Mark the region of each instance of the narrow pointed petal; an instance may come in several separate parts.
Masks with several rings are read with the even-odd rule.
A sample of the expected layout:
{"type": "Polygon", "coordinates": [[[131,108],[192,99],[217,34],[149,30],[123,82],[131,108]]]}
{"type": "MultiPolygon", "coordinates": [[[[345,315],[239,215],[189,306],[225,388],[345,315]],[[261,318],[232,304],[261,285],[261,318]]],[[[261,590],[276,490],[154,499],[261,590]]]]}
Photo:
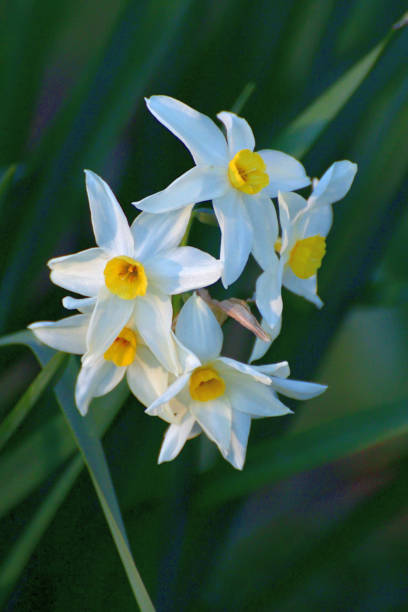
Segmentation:
{"type": "Polygon", "coordinates": [[[283,195],[288,211],[288,218],[293,221],[297,215],[302,211],[306,209],[308,205],[308,201],[304,198],[298,194],[293,192],[284,192],[280,195],[283,195]]]}
{"type": "Polygon", "coordinates": [[[231,434],[232,413],[230,404],[228,399],[225,395],[217,399],[204,402],[191,401],[190,405],[190,409],[193,415],[208,437],[217,444],[221,453],[225,456],[230,446],[231,434]]]}
{"type": "Polygon", "coordinates": [[[138,346],[136,355],[134,361],[127,369],[127,381],[132,392],[141,403],[148,406],[166,391],[168,384],[168,373],[160,364],[149,349],[144,346],[138,346]]]}
{"type": "Polygon", "coordinates": [[[237,190],[230,188],[226,194],[218,198],[213,201],[214,210],[221,230],[221,241],[220,258],[224,267],[222,278],[223,286],[227,287],[235,281],[241,274],[245,266],[252,248],[253,240],[253,234],[252,225],[250,220],[243,200],[237,190]]]}
{"type": "Polygon", "coordinates": [[[314,304],[320,309],[324,304],[317,294],[317,276],[315,275],[307,279],[301,279],[295,275],[289,267],[287,267],[284,272],[283,279],[283,285],[290,291],[305,298],[307,300],[314,304]]]}
{"type": "Polygon", "coordinates": [[[266,375],[271,376],[282,378],[287,378],[290,374],[290,370],[289,365],[287,361],[282,361],[284,362],[280,362],[273,364],[264,364],[257,366],[251,366],[266,375]]]}
{"type": "Polygon", "coordinates": [[[244,200],[247,212],[253,228],[253,239],[252,252],[259,265],[265,270],[276,265],[277,256],[275,252],[275,244],[278,238],[279,232],[279,226],[276,211],[273,203],[269,197],[265,196],[261,193],[257,197],[251,196],[244,196],[244,200]]]}
{"type": "Polygon", "coordinates": [[[173,211],[192,204],[201,202],[222,196],[226,192],[229,187],[227,176],[225,168],[203,165],[193,167],[174,181],[165,189],[132,204],[141,210],[153,213],[164,213],[173,211]]]}
{"type": "Polygon", "coordinates": [[[279,190],[284,191],[292,191],[306,186],[310,184],[310,180],[307,176],[303,165],[293,157],[282,152],[274,150],[263,150],[258,152],[265,162],[269,179],[269,185],[264,188],[263,192],[270,197],[276,197],[279,190]]]}
{"type": "Polygon", "coordinates": [[[143,261],[152,256],[171,249],[177,247],[181,241],[185,233],[191,215],[193,204],[184,208],[161,214],[154,214],[143,212],[138,215],[131,226],[131,230],[134,240],[134,258],[139,261],[143,261]]]}
{"type": "Polygon", "coordinates": [[[304,227],[304,237],[306,238],[310,236],[320,235],[321,236],[326,237],[330,230],[333,222],[333,211],[331,205],[316,208],[312,207],[307,209],[304,213],[306,220],[304,227]]]}
{"type": "Polygon", "coordinates": [[[181,372],[185,372],[190,371],[201,365],[199,358],[182,343],[172,331],[172,337],[176,345],[177,354],[178,358],[180,364],[181,372]]]}
{"type": "Polygon", "coordinates": [[[83,416],[87,414],[88,408],[91,401],[94,397],[102,396],[108,393],[119,384],[125,374],[126,368],[116,366],[111,362],[101,358],[93,364],[89,366],[83,366],[80,371],[76,382],[75,393],[75,398],[78,409],[83,416]]]}
{"type": "Polygon", "coordinates": [[[148,277],[154,284],[157,289],[168,295],[177,294],[208,286],[214,283],[220,278],[223,268],[221,262],[210,255],[196,248],[187,246],[173,249],[148,260],[145,264],[145,269],[148,277]]]}
{"type": "Polygon", "coordinates": [[[251,423],[251,417],[244,413],[234,410],[232,413],[232,424],[230,448],[224,458],[232,464],[236,469],[242,470],[245,462],[247,446],[251,423]]]}
{"type": "Polygon", "coordinates": [[[263,318],[261,325],[270,336],[271,340],[266,342],[257,337],[256,336],[254,344],[249,360],[249,364],[263,357],[269,349],[273,342],[279,335],[281,330],[282,322],[282,316],[280,316],[278,321],[273,329],[268,325],[263,318]]]}
{"type": "Polygon", "coordinates": [[[351,162],[347,160],[334,162],[322,177],[313,191],[308,201],[311,206],[318,207],[329,205],[344,198],[352,185],[357,169],[357,164],[351,162]]]}
{"type": "Polygon", "coordinates": [[[28,326],[34,333],[35,336],[45,344],[57,350],[80,355],[86,352],[86,338],[87,330],[90,318],[89,315],[81,314],[65,318],[55,322],[51,322],[47,321],[34,323],[28,326]]]}
{"type": "Polygon", "coordinates": [[[92,311],[96,303],[96,297],[88,298],[74,298],[70,296],[66,296],[62,299],[62,303],[65,308],[69,310],[78,310],[89,315],[92,311]]]}
{"type": "Polygon", "coordinates": [[[92,221],[96,242],[100,247],[114,254],[132,256],[133,252],[133,239],[128,222],[118,202],[110,188],[98,175],[89,170],[85,170],[86,178],[86,185],[89,201],[92,221]]]}
{"type": "Polygon", "coordinates": [[[273,269],[271,268],[259,276],[256,283],[256,303],[258,308],[266,322],[271,329],[273,333],[280,328],[283,305],[281,293],[282,281],[282,263],[278,261],[273,269]]]}
{"type": "Polygon", "coordinates": [[[137,298],[134,302],[134,318],[137,328],[145,343],[162,365],[170,372],[177,374],[179,370],[179,364],[175,345],[171,335],[172,313],[171,299],[168,296],[150,291],[145,296],[137,298]]]}
{"type": "Polygon", "coordinates": [[[88,350],[83,360],[84,365],[89,365],[102,355],[109,348],[120,332],[127,323],[132,313],[134,306],[134,300],[124,300],[109,292],[106,288],[102,288],[98,295],[98,298],[90,320],[87,337],[87,342],[88,350]]]}
{"type": "Polygon", "coordinates": [[[182,141],[189,150],[196,164],[212,164],[216,165],[223,164],[227,159],[227,146],[222,132],[210,118],[179,101],[170,97],[162,95],[156,95],[146,100],[147,107],[154,116],[178,138],[182,141]]]}
{"type": "Polygon", "coordinates": [[[104,278],[103,274],[108,258],[108,257],[101,248],[93,248],[73,254],[52,259],[47,263],[51,270],[50,277],[53,283],[64,288],[79,294],[87,296],[95,296],[104,284],[104,278]]]}
{"type": "Polygon", "coordinates": [[[258,417],[282,416],[291,412],[276,396],[270,386],[263,385],[254,381],[245,380],[237,381],[234,385],[230,385],[227,392],[231,402],[232,409],[258,417]]]}
{"type": "Polygon", "coordinates": [[[272,386],[274,390],[290,398],[301,400],[305,400],[313,398],[322,394],[327,388],[327,386],[315,383],[293,380],[289,380],[273,377],[272,380],[272,386]]]}
{"type": "Polygon", "coordinates": [[[288,246],[293,244],[294,235],[291,216],[290,215],[289,204],[291,200],[289,192],[284,192],[278,191],[278,198],[279,218],[281,229],[281,242],[280,255],[281,259],[286,260],[289,256],[288,246]]]}
{"type": "Polygon", "coordinates": [[[168,402],[184,389],[188,382],[190,377],[190,373],[185,373],[176,379],[166,390],[161,396],[151,403],[151,405],[145,410],[146,414],[153,416],[157,416],[159,407],[168,402]]]}
{"type": "Polygon", "coordinates": [[[179,340],[199,358],[203,364],[217,358],[221,351],[223,340],[223,334],[220,326],[216,318],[207,304],[198,295],[194,295],[187,300],[181,310],[177,319],[176,330],[176,335],[179,340]]]}
{"type": "Polygon", "coordinates": [[[216,367],[227,377],[231,376],[234,383],[237,378],[243,380],[243,375],[251,378],[261,384],[270,385],[271,382],[269,377],[261,372],[253,366],[239,362],[231,358],[225,357],[219,357],[216,362],[216,367]]]}
{"type": "Polygon", "coordinates": [[[179,424],[172,424],[166,431],[160,451],[158,462],[159,464],[164,462],[173,460],[179,454],[192,431],[195,421],[194,417],[188,414],[185,419],[179,424]]]}
{"type": "Polygon", "coordinates": [[[231,112],[224,111],[217,114],[217,118],[223,123],[226,129],[228,145],[230,156],[233,156],[241,150],[246,149],[253,151],[255,144],[255,139],[251,128],[246,120],[231,112]]]}

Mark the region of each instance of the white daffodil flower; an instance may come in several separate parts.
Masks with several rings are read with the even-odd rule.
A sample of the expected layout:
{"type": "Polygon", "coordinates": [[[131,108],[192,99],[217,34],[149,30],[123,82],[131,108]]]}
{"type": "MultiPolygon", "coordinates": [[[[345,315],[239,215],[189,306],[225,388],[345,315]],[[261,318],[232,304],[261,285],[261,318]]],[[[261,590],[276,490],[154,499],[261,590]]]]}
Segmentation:
{"type": "Polygon", "coordinates": [[[96,298],[87,333],[87,351],[84,358],[84,365],[100,360],[128,322],[133,317],[140,336],[158,360],[170,371],[176,373],[179,369],[178,359],[170,335],[172,320],[172,308],[169,296],[209,285],[217,281],[221,274],[222,264],[211,256],[193,247],[177,247],[183,237],[193,206],[188,206],[183,210],[161,215],[140,214],[130,227],[120,206],[108,185],[93,172],[86,171],[86,183],[94,232],[98,247],[50,260],[48,264],[51,269],[51,279],[55,284],[82,295],[96,298]]]}
{"type": "MultiPolygon", "coordinates": [[[[78,375],[75,388],[75,398],[79,413],[86,415],[92,398],[105,395],[115,388],[125,376],[131,391],[141,403],[147,406],[166,391],[168,384],[168,374],[145,343],[138,329],[133,315],[102,356],[87,364],[83,363],[78,375]]],[[[71,298],[64,298],[64,304],[70,308],[78,308],[82,313],[53,322],[48,321],[33,323],[29,327],[40,341],[57,350],[80,355],[85,354],[87,349],[86,340],[95,300],[78,300],[71,298]]],[[[197,366],[198,360],[183,347],[171,331],[171,339],[183,368],[197,366]]]]}
{"type": "Polygon", "coordinates": [[[276,196],[279,190],[290,191],[307,186],[310,182],[302,165],[294,158],[282,152],[274,150],[265,150],[254,152],[255,141],[253,133],[246,120],[230,112],[221,112],[217,116],[226,128],[227,138],[211,119],[186,105],[170,97],[158,95],[146,100],[148,108],[153,115],[187,146],[191,153],[196,165],[172,183],[164,190],[132,204],[143,210],[155,213],[167,212],[187,206],[191,202],[213,201],[214,210],[221,230],[221,245],[220,258],[224,265],[222,280],[225,288],[239,277],[247,261],[251,250],[261,267],[265,268],[269,261],[270,234],[277,226],[275,210],[270,198],[276,196]]]}
{"type": "MultiPolygon", "coordinates": [[[[350,188],[357,170],[357,164],[344,160],[332,164],[320,180],[314,182],[313,190],[308,200],[295,193],[285,192],[278,195],[281,236],[280,238],[277,225],[270,235],[270,253],[271,257],[269,265],[259,277],[256,284],[256,304],[264,319],[266,331],[273,335],[275,329],[280,330],[282,311],[281,285],[289,290],[315,304],[319,308],[324,305],[317,293],[317,271],[320,267],[326,251],[326,237],[331,227],[333,219],[332,204],[345,197],[350,188]]],[[[257,340],[250,360],[259,359],[268,349],[271,343],[257,340]]]]}
{"type": "Polygon", "coordinates": [[[177,320],[176,335],[181,343],[199,359],[199,365],[192,368],[188,366],[181,376],[177,377],[162,396],[154,401],[146,411],[149,415],[158,416],[170,423],[165,435],[159,457],[159,463],[172,460],[178,455],[187,440],[203,431],[218,447],[223,457],[235,467],[241,470],[244,465],[251,418],[286,415],[291,412],[278,398],[277,393],[298,399],[308,399],[321,393],[327,388],[322,385],[284,379],[290,374],[287,362],[256,367],[241,363],[233,359],[220,356],[223,340],[223,334],[220,326],[211,310],[201,298],[194,294],[184,305],[177,320]]]}

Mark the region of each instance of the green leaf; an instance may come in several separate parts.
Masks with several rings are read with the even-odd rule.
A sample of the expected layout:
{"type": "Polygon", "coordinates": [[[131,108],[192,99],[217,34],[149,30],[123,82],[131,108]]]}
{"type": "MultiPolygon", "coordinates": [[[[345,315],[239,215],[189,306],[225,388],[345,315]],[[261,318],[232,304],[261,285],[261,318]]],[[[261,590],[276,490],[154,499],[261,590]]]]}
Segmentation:
{"type": "Polygon", "coordinates": [[[299,158],[303,157],[313,145],[324,130],[348,101],[372,70],[395,34],[395,31],[391,31],[368,53],[342,76],[293,121],[273,143],[275,147],[299,158]]]}
{"type": "Polygon", "coordinates": [[[9,596],[18,580],[24,568],[49,525],[57,513],[58,509],[65,499],[84,465],[81,456],[77,455],[71,461],[50,491],[42,502],[16,542],[8,553],[0,568],[0,606],[5,605],[9,596]]]}
{"type": "Polygon", "coordinates": [[[17,166],[15,165],[10,165],[4,172],[0,180],[0,202],[10,185],[14,176],[17,166]]]}
{"type": "MultiPolygon", "coordinates": [[[[99,435],[91,414],[84,418],[79,413],[75,405],[74,392],[74,386],[78,371],[74,358],[70,357],[67,368],[55,388],[56,397],[65,418],[81,453],[89,472],[116,546],[131,587],[137,601],[142,611],[150,611],[154,609],[150,599],[133,559],[122,518],[99,435]]],[[[16,342],[28,344],[40,360],[47,361],[48,355],[44,356],[43,351],[39,350],[40,344],[31,332],[25,331],[0,339],[0,346],[16,342]]]]}
{"type": "Polygon", "coordinates": [[[66,363],[67,355],[63,353],[56,353],[49,361],[24,393],[17,403],[0,425],[0,450],[16,430],[21,424],[47,387],[52,384],[56,377],[61,372],[62,368],[66,363]]]}
{"type": "Polygon", "coordinates": [[[196,492],[195,503],[202,508],[209,508],[243,496],[263,486],[268,485],[298,473],[341,458],[394,438],[408,431],[408,402],[402,402],[389,406],[385,406],[335,419],[330,422],[305,431],[285,435],[280,438],[259,443],[256,447],[249,450],[247,462],[242,472],[233,471],[228,467],[209,471],[203,479],[196,492]]]}

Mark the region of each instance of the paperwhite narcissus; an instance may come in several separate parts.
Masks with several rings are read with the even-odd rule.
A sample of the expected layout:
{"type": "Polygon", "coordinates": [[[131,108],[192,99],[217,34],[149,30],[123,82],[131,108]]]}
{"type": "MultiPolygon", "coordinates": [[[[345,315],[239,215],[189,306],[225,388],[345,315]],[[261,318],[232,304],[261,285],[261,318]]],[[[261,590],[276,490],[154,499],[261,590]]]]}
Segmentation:
{"type": "Polygon", "coordinates": [[[91,316],[87,333],[87,351],[84,357],[84,366],[99,361],[132,317],[144,342],[165,368],[174,373],[179,371],[178,359],[170,334],[172,319],[172,308],[170,296],[214,283],[221,276],[222,264],[211,256],[193,247],[177,247],[183,237],[193,206],[164,215],[139,214],[130,227],[120,206],[106,182],[91,171],[86,171],[86,183],[94,232],[98,247],[50,260],[51,278],[54,283],[84,296],[96,297],[96,303],[91,316]]]}
{"type": "Polygon", "coordinates": [[[170,97],[158,95],[146,100],[150,112],[186,145],[192,155],[196,165],[172,183],[164,190],[133,204],[140,209],[154,213],[168,212],[186,206],[191,202],[213,201],[214,210],[221,230],[221,245],[220,258],[224,265],[222,280],[226,287],[239,278],[251,251],[263,269],[267,265],[270,236],[277,226],[275,210],[270,198],[276,196],[279,190],[290,191],[307,186],[310,182],[302,165],[294,158],[282,152],[273,150],[254,151],[255,141],[253,133],[246,120],[230,112],[221,112],[217,116],[226,128],[227,138],[211,119],[186,105],[170,97]]]}
{"type": "Polygon", "coordinates": [[[194,294],[184,305],[177,320],[176,337],[201,361],[198,367],[189,367],[173,382],[162,396],[154,401],[146,411],[149,415],[158,416],[170,423],[165,435],[159,457],[159,463],[175,459],[187,440],[203,431],[218,447],[223,456],[236,468],[241,469],[244,465],[251,418],[286,415],[292,411],[277,398],[277,392],[296,399],[309,399],[322,393],[327,386],[284,379],[290,374],[287,362],[256,367],[247,365],[220,355],[223,339],[222,330],[213,313],[201,298],[194,294]]]}
{"type": "MultiPolygon", "coordinates": [[[[82,415],[86,414],[92,398],[105,395],[115,388],[125,376],[132,392],[140,402],[146,406],[150,404],[166,390],[168,385],[168,372],[164,369],[144,342],[132,316],[104,354],[87,365],[83,364],[78,375],[75,388],[75,398],[78,409],[82,415]]],[[[86,338],[92,311],[95,301],[64,298],[65,305],[78,308],[82,313],[53,322],[48,321],[33,323],[29,327],[42,342],[57,350],[82,355],[86,352],[86,338]]],[[[184,369],[188,367],[194,367],[198,362],[193,355],[183,348],[172,333],[170,340],[173,344],[184,369]]]]}
{"type": "MultiPolygon", "coordinates": [[[[280,238],[277,225],[270,236],[270,264],[259,277],[256,284],[256,304],[264,319],[266,331],[275,336],[274,330],[280,330],[282,308],[281,289],[282,285],[294,293],[300,295],[320,308],[323,304],[317,293],[317,271],[320,267],[326,251],[326,237],[332,225],[333,215],[331,205],[344,197],[350,189],[357,170],[357,164],[344,160],[332,164],[319,181],[315,181],[310,197],[306,200],[298,194],[287,192],[278,195],[281,236],[280,238]]],[[[262,357],[271,344],[257,339],[251,361],[262,357]]]]}

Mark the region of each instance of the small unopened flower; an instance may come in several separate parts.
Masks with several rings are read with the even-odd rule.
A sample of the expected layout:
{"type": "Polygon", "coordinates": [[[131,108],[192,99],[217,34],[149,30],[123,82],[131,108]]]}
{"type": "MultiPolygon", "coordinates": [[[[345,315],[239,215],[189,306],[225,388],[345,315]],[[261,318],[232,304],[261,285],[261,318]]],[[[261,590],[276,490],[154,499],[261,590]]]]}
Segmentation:
{"type": "MultiPolygon", "coordinates": [[[[92,398],[105,395],[117,386],[125,376],[132,392],[140,402],[146,406],[150,404],[168,388],[168,372],[162,366],[148,347],[139,332],[134,318],[132,316],[104,353],[92,362],[81,366],[75,386],[75,398],[78,409],[82,415],[86,414],[92,398]]],[[[31,324],[30,328],[41,341],[54,349],[83,356],[87,349],[86,339],[95,300],[74,300],[65,297],[66,306],[78,308],[83,312],[54,322],[45,321],[31,324]]],[[[170,340],[185,368],[188,362],[193,368],[197,361],[177,340],[172,333],[170,340]]]]}
{"type": "Polygon", "coordinates": [[[50,260],[51,278],[54,283],[79,294],[96,298],[87,333],[87,349],[84,359],[84,365],[100,360],[132,317],[140,335],[159,361],[170,371],[177,372],[179,367],[173,344],[169,340],[172,321],[172,309],[170,296],[214,283],[221,276],[222,264],[211,256],[193,247],[177,247],[185,232],[192,206],[164,215],[139,214],[130,227],[120,206],[108,185],[93,172],[86,171],[86,184],[90,205],[93,228],[98,246],[78,253],[50,260]]]}
{"type": "Polygon", "coordinates": [[[230,112],[221,112],[217,116],[226,128],[227,138],[211,119],[186,105],[170,97],[159,95],[146,100],[150,112],[186,145],[197,165],[181,176],[164,190],[133,204],[139,208],[154,213],[167,212],[187,206],[191,202],[213,201],[214,210],[221,230],[221,245],[220,258],[224,265],[222,280],[225,287],[239,278],[251,251],[261,266],[265,268],[265,256],[270,243],[270,234],[276,224],[276,214],[270,198],[276,196],[279,190],[290,191],[304,187],[310,183],[302,165],[291,156],[276,150],[265,150],[254,152],[255,142],[253,132],[246,120],[230,112]]]}
{"type": "MultiPolygon", "coordinates": [[[[277,224],[270,235],[269,262],[256,282],[256,303],[263,317],[266,330],[274,336],[274,330],[280,328],[282,307],[281,289],[282,285],[294,293],[300,295],[320,308],[323,304],[317,293],[317,274],[326,252],[326,237],[331,227],[333,218],[332,204],[345,196],[350,188],[357,170],[357,165],[348,160],[334,162],[319,181],[315,181],[310,197],[306,200],[298,194],[287,192],[280,192],[278,196],[281,236],[277,224]]],[[[265,347],[264,354],[270,344],[257,341],[256,359],[262,355],[261,346],[265,347]]]]}
{"type": "Polygon", "coordinates": [[[159,463],[172,460],[178,455],[187,440],[203,431],[216,444],[224,458],[240,470],[244,465],[251,418],[286,415],[292,411],[278,399],[278,393],[297,399],[308,399],[322,393],[327,388],[322,385],[284,379],[290,374],[287,362],[256,367],[241,363],[233,359],[220,356],[223,340],[222,330],[210,308],[199,296],[193,295],[184,305],[177,320],[176,335],[180,342],[198,358],[199,364],[193,367],[189,366],[146,411],[149,415],[158,416],[170,423],[165,435],[159,457],[159,463]]]}

